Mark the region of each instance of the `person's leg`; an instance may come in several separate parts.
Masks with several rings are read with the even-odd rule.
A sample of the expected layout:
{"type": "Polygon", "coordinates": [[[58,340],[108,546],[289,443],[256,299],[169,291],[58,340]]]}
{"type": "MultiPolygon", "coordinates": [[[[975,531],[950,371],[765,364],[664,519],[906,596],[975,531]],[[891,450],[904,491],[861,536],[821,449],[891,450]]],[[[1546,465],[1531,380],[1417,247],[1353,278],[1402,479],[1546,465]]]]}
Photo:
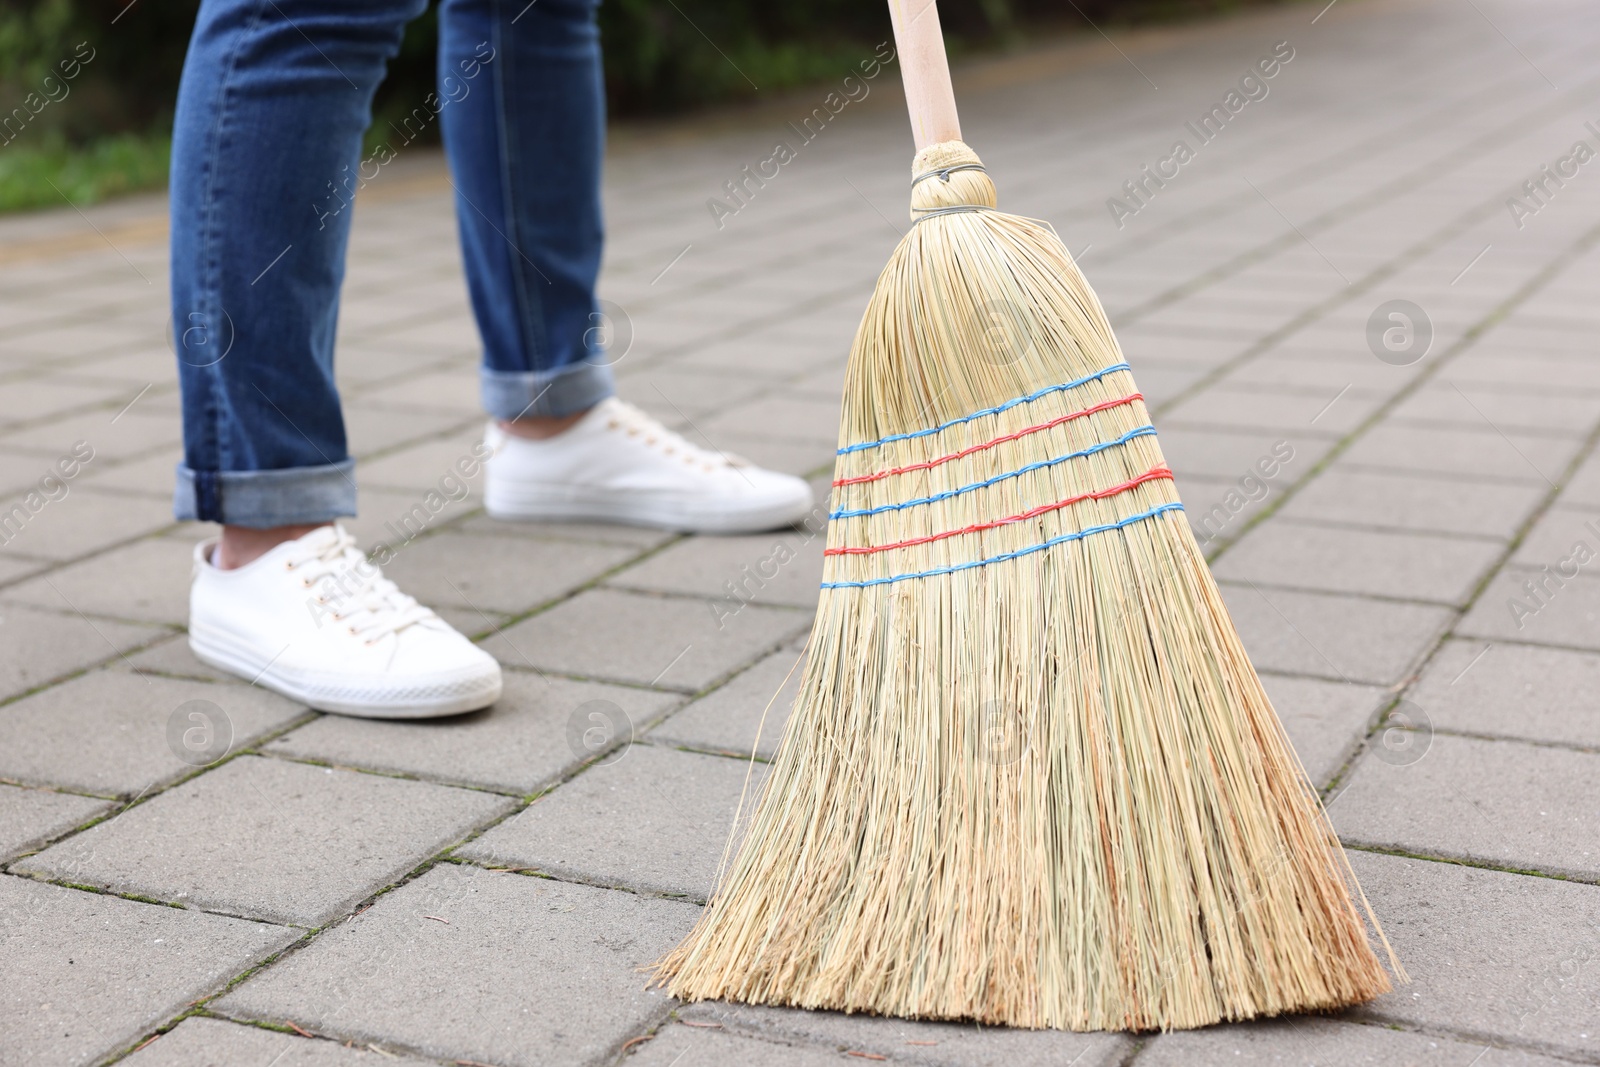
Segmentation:
{"type": "Polygon", "coordinates": [[[372,96],[399,44],[405,23],[425,8],[425,0],[373,0],[356,6],[316,0],[207,0],[201,6],[183,72],[175,120],[171,179],[172,331],[182,389],[185,448],[175,496],[176,517],[224,523],[219,566],[237,566],[307,529],[355,513],[355,486],[332,369],[334,334],[363,131],[369,123],[372,96]]]}
{"type": "Polygon", "coordinates": [[[501,420],[521,420],[532,427],[560,429],[614,391],[602,343],[605,327],[594,295],[603,242],[600,183],[604,138],[603,86],[595,0],[506,0],[443,0],[440,10],[439,95],[446,102],[440,120],[450,160],[469,291],[484,347],[483,392],[487,412],[501,420]]]}
{"type": "Polygon", "coordinates": [[[469,288],[484,347],[483,396],[491,417],[484,504],[496,518],[604,520],[704,531],[737,532],[786,525],[802,519],[811,508],[811,490],[801,479],[766,471],[690,442],[614,396],[609,364],[627,351],[606,350],[615,324],[602,314],[594,293],[602,246],[600,180],[604,143],[603,85],[594,0],[444,0],[441,8],[440,95],[449,100],[441,119],[457,191],[457,208],[469,288]]]}
{"type": "Polygon", "coordinates": [[[336,317],[363,135],[374,91],[408,20],[425,9],[425,0],[204,0],[185,63],[175,127],[171,185],[173,331],[182,389],[185,453],[174,501],[178,517],[223,523],[222,542],[197,545],[189,617],[189,645],[199,659],[319,709],[383,718],[434,716],[482,708],[498,698],[502,678],[496,661],[386,579],[332,520],[355,513],[356,494],[332,365],[336,317]]]}

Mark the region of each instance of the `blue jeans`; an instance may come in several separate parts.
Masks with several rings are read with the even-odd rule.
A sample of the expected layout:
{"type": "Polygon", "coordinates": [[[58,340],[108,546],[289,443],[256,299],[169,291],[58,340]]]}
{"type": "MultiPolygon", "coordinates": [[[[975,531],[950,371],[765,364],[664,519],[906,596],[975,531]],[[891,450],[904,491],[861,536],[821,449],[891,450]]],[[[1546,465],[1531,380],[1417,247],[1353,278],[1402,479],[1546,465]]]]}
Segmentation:
{"type": "Polygon", "coordinates": [[[594,0],[441,0],[438,89],[386,132],[387,142],[362,159],[373,94],[409,20],[424,12],[427,0],[204,0],[189,47],[175,117],[171,186],[172,330],[182,390],[185,449],[175,496],[176,517],[256,527],[323,522],[355,513],[356,491],[333,372],[333,346],[354,193],[430,123],[439,121],[449,159],[469,291],[483,345],[483,397],[488,414],[500,418],[578,413],[612,393],[612,378],[597,345],[595,284],[602,245],[600,174],[604,137],[604,101],[594,0]]]}

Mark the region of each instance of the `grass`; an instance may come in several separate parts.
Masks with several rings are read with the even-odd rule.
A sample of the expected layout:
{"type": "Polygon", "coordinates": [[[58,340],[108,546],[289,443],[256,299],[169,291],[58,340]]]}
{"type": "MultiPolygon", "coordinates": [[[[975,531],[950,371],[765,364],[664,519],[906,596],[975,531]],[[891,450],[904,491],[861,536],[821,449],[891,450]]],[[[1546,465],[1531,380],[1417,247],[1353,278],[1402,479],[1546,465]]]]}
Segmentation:
{"type": "Polygon", "coordinates": [[[82,145],[69,144],[61,137],[29,138],[25,134],[0,148],[0,213],[64,206],[64,198],[79,207],[118,195],[163,187],[167,178],[171,138],[164,135],[117,134],[82,145]]]}

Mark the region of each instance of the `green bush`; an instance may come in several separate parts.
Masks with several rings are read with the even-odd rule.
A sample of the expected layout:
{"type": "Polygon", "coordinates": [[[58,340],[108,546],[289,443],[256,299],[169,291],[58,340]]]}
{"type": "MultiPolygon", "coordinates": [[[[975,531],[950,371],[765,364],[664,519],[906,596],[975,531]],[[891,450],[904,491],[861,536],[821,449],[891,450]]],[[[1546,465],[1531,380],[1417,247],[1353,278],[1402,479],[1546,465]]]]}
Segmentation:
{"type": "Polygon", "coordinates": [[[49,130],[30,144],[0,148],[0,212],[56,206],[88,204],[124,193],[160,187],[167,181],[170,139],[162,135],[116,134],[98,138],[81,145],[70,145],[57,133],[49,130]]]}
{"type": "MultiPolygon", "coordinates": [[[[42,180],[46,177],[80,202],[163,181],[173,102],[198,0],[3,0],[0,4],[0,123],[82,46],[94,52],[64,98],[28,116],[25,130],[0,131],[0,210],[60,201],[42,180]]],[[[886,5],[875,0],[815,0],[799,5],[764,0],[605,0],[600,9],[608,106],[614,118],[665,114],[717,103],[756,100],[761,94],[838,78],[891,35],[886,5]]],[[[1245,0],[1078,0],[1069,8],[1042,0],[947,0],[939,9],[952,51],[1007,44],[1042,26],[1084,30],[1089,17],[1102,27],[1236,5],[1245,0]]],[[[375,102],[376,127],[409,111],[433,89],[437,22],[433,9],[410,26],[375,102]]]]}

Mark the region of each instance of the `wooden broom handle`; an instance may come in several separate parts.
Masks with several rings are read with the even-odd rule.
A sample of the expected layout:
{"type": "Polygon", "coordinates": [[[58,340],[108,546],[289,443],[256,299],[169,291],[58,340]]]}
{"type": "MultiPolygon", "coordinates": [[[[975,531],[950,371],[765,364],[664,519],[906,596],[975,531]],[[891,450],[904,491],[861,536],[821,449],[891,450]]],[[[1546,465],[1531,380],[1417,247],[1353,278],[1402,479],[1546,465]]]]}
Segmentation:
{"type": "Polygon", "coordinates": [[[935,0],[889,0],[897,51],[917,152],[934,143],[960,140],[961,135],[951,79],[935,0]]]}

